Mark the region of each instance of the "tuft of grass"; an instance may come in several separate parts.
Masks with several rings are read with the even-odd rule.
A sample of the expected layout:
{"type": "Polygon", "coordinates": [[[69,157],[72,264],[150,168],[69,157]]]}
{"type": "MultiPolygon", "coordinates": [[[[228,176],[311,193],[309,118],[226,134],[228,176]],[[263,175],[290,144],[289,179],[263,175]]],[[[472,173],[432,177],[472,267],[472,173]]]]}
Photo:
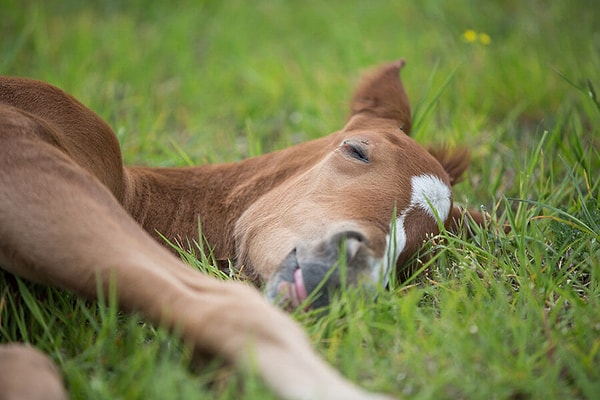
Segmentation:
{"type": "MultiPolygon", "coordinates": [[[[305,328],[319,352],[341,372],[364,387],[415,399],[476,398],[593,399],[600,390],[600,210],[600,108],[596,91],[600,80],[599,8],[591,0],[514,2],[459,0],[446,5],[435,1],[404,2],[316,1],[295,2],[193,1],[156,2],[104,0],[47,2],[2,0],[0,26],[0,74],[28,76],[54,83],[76,96],[112,125],[121,144],[125,162],[161,166],[233,161],[314,138],[339,129],[347,114],[347,100],[360,72],[371,65],[403,57],[408,61],[401,74],[413,106],[416,138],[422,143],[437,142],[469,145],[474,160],[466,180],[455,189],[455,201],[473,208],[483,207],[491,216],[488,228],[470,227],[474,237],[467,239],[444,232],[425,243],[419,274],[378,293],[375,301],[350,287],[335,297],[328,311],[292,314],[305,328]]],[[[28,341],[51,356],[60,366],[73,399],[274,398],[256,377],[235,372],[217,360],[198,370],[190,368],[191,352],[172,334],[146,324],[140,316],[118,313],[113,296],[90,303],[64,291],[32,285],[0,270],[0,342],[28,341]]],[[[239,279],[219,270],[200,234],[184,243],[174,243],[187,263],[221,279],[239,279]]]]}

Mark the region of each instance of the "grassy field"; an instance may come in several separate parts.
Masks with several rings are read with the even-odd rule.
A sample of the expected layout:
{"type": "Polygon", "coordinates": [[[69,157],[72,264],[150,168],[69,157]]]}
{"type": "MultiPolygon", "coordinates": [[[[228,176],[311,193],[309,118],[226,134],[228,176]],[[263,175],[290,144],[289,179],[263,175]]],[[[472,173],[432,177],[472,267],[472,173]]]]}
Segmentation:
{"type": "MultiPolygon", "coordinates": [[[[432,240],[422,251],[434,254],[419,276],[379,294],[376,302],[366,302],[350,290],[333,303],[328,315],[296,314],[322,355],[348,377],[367,388],[413,399],[594,399],[600,389],[600,102],[600,7],[594,0],[554,1],[351,1],[179,1],[161,2],[0,0],[0,74],[28,76],[54,83],[77,97],[111,123],[122,145],[126,162],[156,165],[183,165],[238,160],[327,134],[342,127],[351,90],[364,69],[387,60],[407,58],[402,76],[413,106],[415,138],[422,143],[467,144],[472,150],[473,162],[467,178],[456,190],[455,201],[474,208],[483,207],[493,215],[491,227],[467,241],[445,234],[432,240]],[[507,235],[497,228],[506,223],[513,229],[507,235]]],[[[112,298],[95,304],[76,299],[69,293],[37,287],[0,272],[0,342],[28,341],[47,352],[59,365],[74,399],[272,399],[260,381],[215,363],[195,372],[188,367],[189,353],[173,336],[145,324],[141,318],[117,313],[112,298]]]]}

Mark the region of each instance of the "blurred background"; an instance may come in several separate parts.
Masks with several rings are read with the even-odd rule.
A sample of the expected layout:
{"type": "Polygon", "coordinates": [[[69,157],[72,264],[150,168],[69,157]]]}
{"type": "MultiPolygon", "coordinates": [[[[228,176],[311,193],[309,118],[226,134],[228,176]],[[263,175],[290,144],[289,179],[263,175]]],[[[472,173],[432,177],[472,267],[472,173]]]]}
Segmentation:
{"type": "Polygon", "coordinates": [[[477,154],[490,155],[486,148],[503,151],[501,143],[495,144],[497,126],[512,126],[520,144],[530,146],[542,131],[556,122],[558,112],[580,104],[581,96],[563,77],[584,88],[588,79],[600,88],[600,7],[595,0],[555,1],[391,1],[205,1],[195,0],[155,1],[62,1],[0,0],[0,74],[32,77],[50,82],[76,96],[110,122],[125,147],[126,161],[180,165],[182,150],[195,162],[233,160],[323,135],[340,128],[346,115],[348,97],[361,72],[372,65],[403,57],[408,62],[401,74],[415,111],[434,111],[433,116],[424,119],[414,133],[420,141],[468,142],[477,154]]]}

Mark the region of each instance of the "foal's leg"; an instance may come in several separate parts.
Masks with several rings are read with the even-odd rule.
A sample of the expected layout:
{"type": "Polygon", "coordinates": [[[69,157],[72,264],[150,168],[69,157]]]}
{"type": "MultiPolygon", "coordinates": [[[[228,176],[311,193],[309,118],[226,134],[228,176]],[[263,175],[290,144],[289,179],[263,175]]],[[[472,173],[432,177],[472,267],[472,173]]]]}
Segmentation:
{"type": "Polygon", "coordinates": [[[30,400],[67,400],[67,395],[61,381],[60,375],[56,367],[46,355],[28,346],[15,344],[0,345],[0,399],[17,400],[23,399],[30,400]]]}
{"type": "MultiPolygon", "coordinates": [[[[93,176],[56,148],[43,141],[45,125],[30,116],[5,110],[0,113],[0,265],[8,271],[27,279],[68,289],[91,298],[96,297],[96,280],[100,279],[105,292],[109,281],[115,281],[119,305],[123,309],[141,311],[149,321],[181,332],[184,339],[198,350],[219,355],[246,369],[255,367],[272,389],[286,399],[372,399],[381,397],[365,392],[348,382],[318,358],[302,330],[283,312],[268,304],[257,291],[248,286],[232,282],[224,283],[191,270],[146,234],[118,203],[110,191],[93,176]]],[[[19,371],[26,377],[28,371],[19,371]]]]}

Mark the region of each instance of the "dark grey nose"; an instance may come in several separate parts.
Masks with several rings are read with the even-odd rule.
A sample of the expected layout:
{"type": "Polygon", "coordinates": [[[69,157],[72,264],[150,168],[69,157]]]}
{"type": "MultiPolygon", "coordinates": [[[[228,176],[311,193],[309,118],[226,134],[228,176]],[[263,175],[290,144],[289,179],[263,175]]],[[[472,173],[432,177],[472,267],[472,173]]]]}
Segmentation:
{"type": "Polygon", "coordinates": [[[306,292],[315,299],[311,303],[312,309],[329,305],[331,292],[338,290],[345,284],[356,284],[360,275],[369,272],[370,264],[369,249],[363,234],[355,231],[345,231],[337,233],[326,240],[313,247],[298,247],[296,253],[296,260],[301,271],[306,292]]]}

